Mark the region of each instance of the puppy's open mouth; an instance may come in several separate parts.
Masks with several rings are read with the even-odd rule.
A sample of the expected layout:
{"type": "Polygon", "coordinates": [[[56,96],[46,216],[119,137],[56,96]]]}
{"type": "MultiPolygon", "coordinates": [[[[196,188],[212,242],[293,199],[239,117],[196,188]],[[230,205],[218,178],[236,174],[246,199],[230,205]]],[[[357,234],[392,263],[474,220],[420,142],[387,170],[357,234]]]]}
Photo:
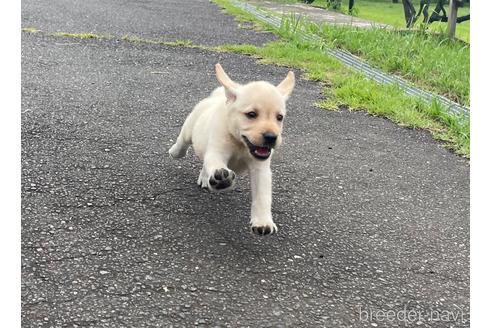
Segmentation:
{"type": "Polygon", "coordinates": [[[272,147],[270,146],[257,146],[252,143],[244,136],[242,136],[252,155],[256,158],[261,160],[265,160],[268,159],[271,153],[272,147]]]}

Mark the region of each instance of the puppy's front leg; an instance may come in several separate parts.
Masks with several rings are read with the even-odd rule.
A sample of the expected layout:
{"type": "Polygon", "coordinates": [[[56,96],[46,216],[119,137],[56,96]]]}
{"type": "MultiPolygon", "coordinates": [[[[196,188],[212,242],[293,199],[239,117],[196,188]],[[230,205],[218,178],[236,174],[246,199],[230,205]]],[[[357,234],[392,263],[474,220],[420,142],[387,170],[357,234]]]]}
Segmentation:
{"type": "Polygon", "coordinates": [[[228,159],[223,153],[211,151],[207,152],[204,158],[204,166],[202,172],[200,173],[201,179],[206,179],[204,182],[203,180],[201,186],[207,185],[210,190],[219,191],[224,191],[233,187],[235,182],[236,175],[234,171],[228,169],[226,164],[228,159]]]}
{"type": "Polygon", "coordinates": [[[257,166],[250,168],[250,173],[252,197],[251,216],[251,228],[254,233],[261,235],[268,235],[276,232],[277,228],[272,219],[271,209],[272,195],[272,187],[270,163],[269,161],[257,166]]]}

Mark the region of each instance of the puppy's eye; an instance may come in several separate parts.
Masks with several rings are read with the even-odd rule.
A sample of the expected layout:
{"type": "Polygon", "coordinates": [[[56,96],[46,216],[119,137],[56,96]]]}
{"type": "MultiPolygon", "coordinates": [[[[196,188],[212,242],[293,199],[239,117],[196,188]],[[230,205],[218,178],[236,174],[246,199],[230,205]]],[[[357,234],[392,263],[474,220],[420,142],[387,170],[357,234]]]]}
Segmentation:
{"type": "Polygon", "coordinates": [[[284,117],[282,116],[284,115],[278,114],[277,116],[277,120],[280,121],[282,121],[284,117]]]}
{"type": "Polygon", "coordinates": [[[248,117],[248,118],[253,119],[257,117],[257,113],[255,111],[251,111],[244,114],[248,117]]]}

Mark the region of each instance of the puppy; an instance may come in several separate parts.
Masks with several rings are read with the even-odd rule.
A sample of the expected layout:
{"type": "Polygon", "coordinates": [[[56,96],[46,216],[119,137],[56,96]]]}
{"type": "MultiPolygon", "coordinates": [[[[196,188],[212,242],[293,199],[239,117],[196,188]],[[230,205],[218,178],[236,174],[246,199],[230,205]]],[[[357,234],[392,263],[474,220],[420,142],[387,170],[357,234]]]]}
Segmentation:
{"type": "Polygon", "coordinates": [[[214,90],[209,97],[198,103],[186,119],[176,142],[169,150],[170,156],[175,159],[185,157],[188,147],[192,145],[196,155],[204,162],[197,181],[201,187],[214,191],[225,191],[234,187],[237,175],[248,171],[251,182],[252,201],[251,210],[251,228],[254,233],[261,235],[268,235],[277,231],[277,227],[272,218],[271,207],[272,188],[270,162],[275,147],[281,144],[281,135],[286,109],[286,102],[294,88],[295,77],[293,72],[289,72],[284,80],[277,87],[265,81],[257,81],[242,85],[232,81],[219,64],[215,64],[216,76],[222,86],[214,90]]]}

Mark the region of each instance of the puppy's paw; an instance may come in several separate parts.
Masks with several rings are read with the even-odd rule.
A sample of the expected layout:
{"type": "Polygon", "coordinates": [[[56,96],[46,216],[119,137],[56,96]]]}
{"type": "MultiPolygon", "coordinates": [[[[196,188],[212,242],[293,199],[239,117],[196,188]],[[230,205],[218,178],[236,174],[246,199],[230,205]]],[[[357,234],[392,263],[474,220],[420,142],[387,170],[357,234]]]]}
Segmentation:
{"type": "Polygon", "coordinates": [[[232,170],[228,170],[227,168],[220,168],[222,169],[218,169],[210,176],[208,181],[210,189],[217,191],[221,191],[230,188],[234,185],[235,181],[236,175],[232,170]]]}
{"type": "MultiPolygon", "coordinates": [[[[255,224],[254,220],[252,223],[251,230],[254,234],[261,235],[268,235],[276,233],[278,229],[277,228],[276,224],[272,221],[266,222],[265,223],[257,222],[255,224]]],[[[257,220],[260,221],[262,220],[257,220]]]]}
{"type": "Polygon", "coordinates": [[[208,185],[208,181],[204,173],[203,168],[200,172],[197,182],[198,186],[199,186],[203,189],[209,189],[208,185]]]}
{"type": "Polygon", "coordinates": [[[181,158],[185,156],[187,152],[187,150],[185,147],[184,149],[180,147],[176,144],[174,144],[169,150],[168,152],[171,158],[176,159],[181,158]]]}

